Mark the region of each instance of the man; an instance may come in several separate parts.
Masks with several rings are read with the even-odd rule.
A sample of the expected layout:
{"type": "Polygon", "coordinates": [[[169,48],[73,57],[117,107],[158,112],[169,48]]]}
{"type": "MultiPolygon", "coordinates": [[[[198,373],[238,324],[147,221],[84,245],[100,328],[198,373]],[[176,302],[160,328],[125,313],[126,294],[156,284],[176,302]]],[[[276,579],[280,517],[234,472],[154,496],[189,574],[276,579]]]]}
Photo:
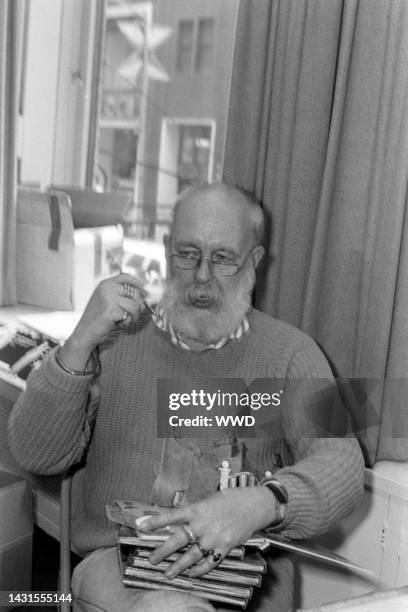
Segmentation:
{"type": "MultiPolygon", "coordinates": [[[[271,526],[289,537],[304,538],[319,534],[355,507],[362,493],[362,458],[356,440],[305,436],[300,424],[311,400],[306,389],[299,401],[282,406],[282,418],[266,432],[259,428],[255,436],[245,440],[245,454],[241,452],[241,469],[249,469],[259,479],[271,471],[275,480],[268,486],[233,488],[218,493],[212,478],[218,469],[212,462],[217,443],[226,449],[224,432],[202,431],[202,438],[188,440],[157,437],[157,382],[175,378],[188,389],[195,379],[243,379],[247,384],[256,379],[281,379],[288,382],[299,379],[333,380],[329,366],[313,340],[295,328],[250,308],[250,297],[255,281],[255,270],[262,257],[263,216],[259,204],[241,190],[221,183],[190,188],[177,201],[171,233],[165,240],[168,268],[167,292],[152,316],[146,309],[143,292],[135,278],[122,274],[101,283],[93,294],[79,324],[64,346],[30,377],[26,391],[11,413],[9,433],[10,447],[23,468],[43,474],[58,473],[85,458],[84,486],[80,505],[73,515],[73,541],[77,548],[88,555],[74,571],[73,584],[77,610],[139,611],[214,610],[210,602],[182,593],[140,591],[122,587],[117,567],[114,527],[105,517],[105,505],[117,499],[134,499],[170,507],[180,493],[187,503],[158,519],[145,520],[143,527],[149,529],[171,524],[171,537],[150,556],[153,564],[190,543],[194,543],[166,573],[171,579],[184,569],[199,577],[215,567],[231,548],[242,543],[256,531],[271,526]],[[99,350],[101,373],[95,373],[95,350],[99,350]],[[96,378],[99,400],[94,402],[96,378]]],[[[292,606],[293,574],[286,557],[276,553],[271,555],[268,575],[251,604],[253,610],[287,610],[292,606]]]]}

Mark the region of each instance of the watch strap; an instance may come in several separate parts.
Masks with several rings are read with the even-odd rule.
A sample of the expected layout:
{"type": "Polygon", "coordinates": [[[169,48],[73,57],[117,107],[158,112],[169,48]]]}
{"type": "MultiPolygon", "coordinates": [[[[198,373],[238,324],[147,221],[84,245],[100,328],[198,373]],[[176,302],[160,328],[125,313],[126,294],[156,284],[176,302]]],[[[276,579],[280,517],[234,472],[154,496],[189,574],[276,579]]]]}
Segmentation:
{"type": "Polygon", "coordinates": [[[288,492],[284,486],[275,478],[262,481],[262,485],[268,488],[274,495],[276,499],[277,504],[276,509],[279,516],[278,519],[271,524],[271,527],[275,527],[283,522],[286,517],[287,513],[287,507],[289,500],[288,492]]]}

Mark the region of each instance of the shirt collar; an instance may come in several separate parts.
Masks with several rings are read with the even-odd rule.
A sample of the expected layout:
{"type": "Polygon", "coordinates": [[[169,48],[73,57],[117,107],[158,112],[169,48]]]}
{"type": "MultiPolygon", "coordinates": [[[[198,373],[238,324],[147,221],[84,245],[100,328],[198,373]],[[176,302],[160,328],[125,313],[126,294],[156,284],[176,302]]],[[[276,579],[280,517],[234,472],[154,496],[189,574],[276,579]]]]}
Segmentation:
{"type": "MultiPolygon", "coordinates": [[[[163,309],[156,309],[152,314],[152,320],[158,328],[170,335],[171,342],[176,346],[188,350],[192,350],[190,346],[181,338],[174,328],[172,324],[169,323],[163,309]]],[[[243,319],[236,330],[229,335],[221,337],[216,343],[211,343],[202,350],[212,349],[217,350],[223,347],[231,339],[238,339],[248,332],[249,328],[249,323],[247,318],[245,315],[243,319]]]]}

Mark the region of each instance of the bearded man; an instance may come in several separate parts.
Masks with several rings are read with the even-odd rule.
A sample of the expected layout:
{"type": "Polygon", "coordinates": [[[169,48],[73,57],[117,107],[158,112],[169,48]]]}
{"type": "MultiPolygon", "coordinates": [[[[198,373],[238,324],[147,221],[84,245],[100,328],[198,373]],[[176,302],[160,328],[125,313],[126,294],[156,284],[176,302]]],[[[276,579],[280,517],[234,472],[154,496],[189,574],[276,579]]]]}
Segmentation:
{"type": "MultiPolygon", "coordinates": [[[[146,308],[144,292],[135,278],[122,274],[102,282],[95,290],[82,317],[70,338],[29,379],[27,389],[11,412],[9,434],[10,447],[23,468],[42,474],[56,474],[85,458],[82,496],[73,518],[73,543],[86,557],[76,568],[72,579],[76,610],[137,611],[214,611],[211,602],[178,591],[146,591],[122,587],[118,569],[114,526],[105,517],[105,505],[117,499],[132,499],[170,507],[182,496],[182,507],[143,521],[145,530],[172,524],[171,536],[149,558],[154,564],[190,543],[194,543],[165,572],[170,579],[189,569],[190,576],[201,576],[217,566],[230,550],[260,529],[271,528],[293,538],[306,538],[324,532],[333,522],[351,512],[361,498],[363,463],[357,442],[352,438],[303,437],[295,412],[307,411],[310,400],[306,391],[295,406],[282,405],[282,418],[266,431],[260,429],[240,447],[240,469],[251,471],[260,482],[265,473],[274,475],[265,485],[230,488],[217,493],[213,480],[218,468],[213,463],[214,449],[222,445],[225,453],[225,432],[206,430],[199,439],[157,438],[157,384],[162,379],[177,379],[188,389],[197,377],[245,380],[247,385],[256,379],[326,379],[329,385],[333,377],[326,360],[310,336],[251,307],[251,294],[255,281],[255,270],[262,257],[263,214],[260,205],[241,189],[221,183],[190,188],[177,199],[171,233],[165,240],[169,276],[164,297],[152,312],[146,308]]],[[[283,554],[270,554],[268,575],[251,603],[251,610],[290,610],[293,604],[293,570],[283,554]]]]}

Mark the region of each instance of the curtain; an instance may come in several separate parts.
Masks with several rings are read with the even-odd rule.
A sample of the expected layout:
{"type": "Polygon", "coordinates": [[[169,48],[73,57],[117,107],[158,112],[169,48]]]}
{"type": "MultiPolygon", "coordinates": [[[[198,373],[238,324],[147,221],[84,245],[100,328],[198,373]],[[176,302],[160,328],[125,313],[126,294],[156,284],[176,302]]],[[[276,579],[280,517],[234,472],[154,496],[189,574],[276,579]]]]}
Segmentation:
{"type": "Polygon", "coordinates": [[[21,91],[24,28],[25,0],[0,0],[0,305],[14,304],[16,300],[15,247],[16,213],[17,157],[17,140],[19,108],[22,102],[19,98],[21,91]]]}
{"type": "Polygon", "coordinates": [[[365,380],[358,392],[347,394],[353,422],[359,435],[368,465],[381,458],[404,460],[408,458],[408,227],[406,211],[408,172],[408,3],[404,0],[241,0],[232,81],[224,169],[225,178],[255,192],[273,222],[269,230],[267,264],[256,295],[256,305],[270,314],[294,324],[313,336],[325,351],[337,376],[365,380]],[[361,387],[369,394],[369,401],[361,402],[361,387]]]}

